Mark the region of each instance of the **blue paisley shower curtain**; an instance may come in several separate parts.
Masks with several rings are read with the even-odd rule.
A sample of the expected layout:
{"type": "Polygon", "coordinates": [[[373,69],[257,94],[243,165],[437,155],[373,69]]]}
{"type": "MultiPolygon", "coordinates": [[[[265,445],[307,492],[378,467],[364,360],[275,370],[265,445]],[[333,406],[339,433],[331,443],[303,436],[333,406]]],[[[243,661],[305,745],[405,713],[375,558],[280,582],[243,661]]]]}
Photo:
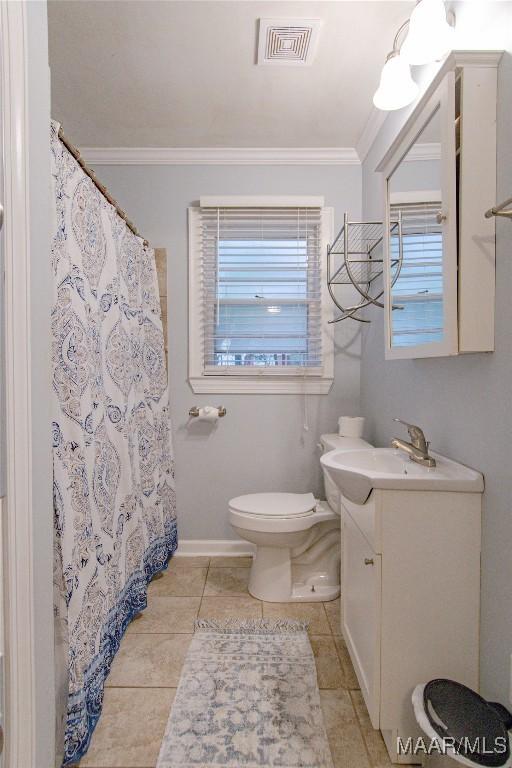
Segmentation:
{"type": "Polygon", "coordinates": [[[57,214],[51,256],[56,288],[52,315],[54,415],[53,436],[55,543],[55,608],[57,632],[66,651],[67,712],[64,718],[64,765],[76,762],[85,753],[102,707],[104,683],[123,634],[132,617],[146,606],[147,583],[157,571],[164,569],[177,544],[174,483],[169,420],[167,378],[154,253],[135,237],[58,138],[58,124],[51,124],[51,163],[57,214]]]}

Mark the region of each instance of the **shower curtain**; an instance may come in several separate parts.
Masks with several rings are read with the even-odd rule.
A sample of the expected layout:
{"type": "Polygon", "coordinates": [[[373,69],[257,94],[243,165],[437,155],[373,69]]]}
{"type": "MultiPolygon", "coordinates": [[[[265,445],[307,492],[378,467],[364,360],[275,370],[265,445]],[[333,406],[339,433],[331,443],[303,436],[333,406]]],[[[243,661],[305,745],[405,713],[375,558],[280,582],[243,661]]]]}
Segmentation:
{"type": "Polygon", "coordinates": [[[167,377],[154,254],[129,229],[58,138],[58,124],[51,123],[51,157],[56,216],[51,256],[55,285],[55,300],[52,315],[52,367],[54,398],[53,447],[55,546],[55,611],[57,635],[66,651],[67,705],[64,720],[64,764],[73,764],[84,754],[101,711],[104,683],[122,636],[132,617],[146,606],[147,583],[155,573],[165,568],[177,545],[174,481],[169,422],[167,377]]]}

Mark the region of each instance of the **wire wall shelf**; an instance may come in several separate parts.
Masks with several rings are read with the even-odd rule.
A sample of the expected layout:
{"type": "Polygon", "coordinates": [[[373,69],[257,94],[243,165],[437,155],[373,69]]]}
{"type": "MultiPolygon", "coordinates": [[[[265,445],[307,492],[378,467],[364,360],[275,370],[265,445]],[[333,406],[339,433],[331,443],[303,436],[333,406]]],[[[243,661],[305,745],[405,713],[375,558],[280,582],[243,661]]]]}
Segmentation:
{"type": "MultiPolygon", "coordinates": [[[[367,323],[371,321],[360,316],[360,311],[371,305],[383,308],[382,298],[384,293],[383,281],[384,263],[384,244],[385,222],[350,222],[345,212],[343,226],[327,252],[327,283],[330,296],[341,314],[329,322],[334,323],[350,318],[367,323]],[[355,298],[353,291],[349,293],[341,286],[353,286],[357,292],[355,298]]],[[[399,277],[403,261],[402,222],[400,213],[397,220],[390,223],[391,276],[391,287],[399,277]]]]}

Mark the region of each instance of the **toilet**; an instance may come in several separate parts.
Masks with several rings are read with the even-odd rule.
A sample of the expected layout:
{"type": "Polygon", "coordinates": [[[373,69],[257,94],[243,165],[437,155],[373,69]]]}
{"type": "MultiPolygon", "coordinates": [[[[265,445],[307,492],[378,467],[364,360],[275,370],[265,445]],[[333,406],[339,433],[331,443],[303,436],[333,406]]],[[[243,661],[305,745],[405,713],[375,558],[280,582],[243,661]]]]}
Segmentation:
{"type": "MultiPolygon", "coordinates": [[[[249,579],[249,593],[257,598],[269,602],[308,602],[333,600],[340,595],[340,496],[336,486],[324,468],[324,482],[326,501],[317,500],[312,493],[255,493],[236,497],[229,501],[229,519],[233,528],[240,537],[254,544],[256,548],[249,579]]],[[[348,438],[333,434],[321,435],[319,447],[322,453],[334,450],[350,450],[370,448],[370,444],[360,438],[348,438]]]]}

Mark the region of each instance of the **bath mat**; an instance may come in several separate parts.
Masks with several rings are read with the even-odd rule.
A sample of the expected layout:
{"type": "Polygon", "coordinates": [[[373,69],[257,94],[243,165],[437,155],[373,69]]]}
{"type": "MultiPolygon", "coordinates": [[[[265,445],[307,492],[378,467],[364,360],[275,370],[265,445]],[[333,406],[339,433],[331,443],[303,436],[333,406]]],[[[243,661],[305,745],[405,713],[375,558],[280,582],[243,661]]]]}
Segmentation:
{"type": "Polygon", "coordinates": [[[199,620],[183,669],[157,762],[157,768],[333,768],[321,710],[314,658],[304,622],[283,620],[221,621],[199,620]]]}

